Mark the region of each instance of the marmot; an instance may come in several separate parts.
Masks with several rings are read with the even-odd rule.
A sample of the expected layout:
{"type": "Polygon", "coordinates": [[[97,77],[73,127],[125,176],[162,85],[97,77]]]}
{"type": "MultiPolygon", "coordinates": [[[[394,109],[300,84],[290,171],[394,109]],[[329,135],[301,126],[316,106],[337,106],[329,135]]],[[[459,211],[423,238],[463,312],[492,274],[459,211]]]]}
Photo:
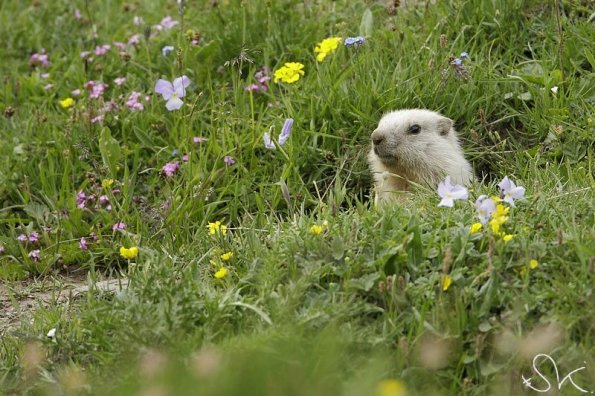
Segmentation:
{"type": "Polygon", "coordinates": [[[376,193],[379,202],[398,198],[398,191],[405,191],[410,190],[410,183],[416,183],[434,188],[449,174],[454,183],[463,184],[470,182],[473,178],[472,168],[465,158],[454,129],[452,120],[433,111],[421,109],[407,109],[388,113],[383,116],[376,130],[371,134],[372,146],[368,156],[369,165],[374,175],[376,193]]]}

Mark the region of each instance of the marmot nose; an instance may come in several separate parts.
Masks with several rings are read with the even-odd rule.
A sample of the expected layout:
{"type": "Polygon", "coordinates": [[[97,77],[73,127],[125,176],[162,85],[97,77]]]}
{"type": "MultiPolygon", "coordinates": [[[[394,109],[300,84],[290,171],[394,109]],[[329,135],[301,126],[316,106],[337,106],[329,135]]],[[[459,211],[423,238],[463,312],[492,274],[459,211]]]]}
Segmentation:
{"type": "Polygon", "coordinates": [[[378,131],[374,131],[371,136],[373,144],[376,146],[382,143],[385,139],[384,135],[378,131]]]}

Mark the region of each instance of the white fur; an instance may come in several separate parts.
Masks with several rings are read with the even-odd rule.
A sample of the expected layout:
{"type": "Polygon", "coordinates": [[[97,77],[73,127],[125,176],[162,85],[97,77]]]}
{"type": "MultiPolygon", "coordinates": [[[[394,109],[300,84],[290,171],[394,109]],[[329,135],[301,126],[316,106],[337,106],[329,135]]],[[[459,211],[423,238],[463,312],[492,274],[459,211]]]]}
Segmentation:
{"type": "Polygon", "coordinates": [[[368,156],[369,165],[374,175],[376,192],[380,202],[398,198],[398,191],[409,191],[412,183],[420,184],[436,188],[439,182],[450,174],[453,183],[468,184],[473,178],[472,168],[465,158],[459,143],[451,120],[435,112],[422,109],[408,109],[391,112],[383,116],[379,123],[378,128],[372,133],[372,138],[384,140],[375,148],[373,143],[368,156]],[[414,124],[420,125],[421,131],[416,134],[412,134],[407,131],[414,124]]]}

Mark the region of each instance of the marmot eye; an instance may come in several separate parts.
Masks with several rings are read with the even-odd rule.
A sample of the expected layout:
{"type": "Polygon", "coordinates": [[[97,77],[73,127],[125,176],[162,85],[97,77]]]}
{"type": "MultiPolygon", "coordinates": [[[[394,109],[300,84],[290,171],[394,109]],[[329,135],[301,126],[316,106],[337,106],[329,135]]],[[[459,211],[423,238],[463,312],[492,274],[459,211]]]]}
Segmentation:
{"type": "Polygon", "coordinates": [[[418,124],[412,124],[407,131],[410,134],[418,134],[420,132],[421,128],[418,124]]]}

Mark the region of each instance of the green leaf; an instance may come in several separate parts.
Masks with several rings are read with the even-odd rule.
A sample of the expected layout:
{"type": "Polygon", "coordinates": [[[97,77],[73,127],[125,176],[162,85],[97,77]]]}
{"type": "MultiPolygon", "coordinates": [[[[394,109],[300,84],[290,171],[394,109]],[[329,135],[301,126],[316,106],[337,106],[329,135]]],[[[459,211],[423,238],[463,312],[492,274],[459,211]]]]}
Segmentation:
{"type": "Polygon", "coordinates": [[[372,35],[373,25],[373,15],[370,9],[365,9],[360,25],[359,34],[364,37],[369,37],[372,35]]]}
{"type": "Polygon", "coordinates": [[[103,128],[100,134],[99,141],[99,147],[102,157],[104,163],[110,170],[112,177],[116,178],[117,174],[117,163],[121,158],[122,155],[119,142],[111,136],[110,130],[107,128],[103,128]]]}

